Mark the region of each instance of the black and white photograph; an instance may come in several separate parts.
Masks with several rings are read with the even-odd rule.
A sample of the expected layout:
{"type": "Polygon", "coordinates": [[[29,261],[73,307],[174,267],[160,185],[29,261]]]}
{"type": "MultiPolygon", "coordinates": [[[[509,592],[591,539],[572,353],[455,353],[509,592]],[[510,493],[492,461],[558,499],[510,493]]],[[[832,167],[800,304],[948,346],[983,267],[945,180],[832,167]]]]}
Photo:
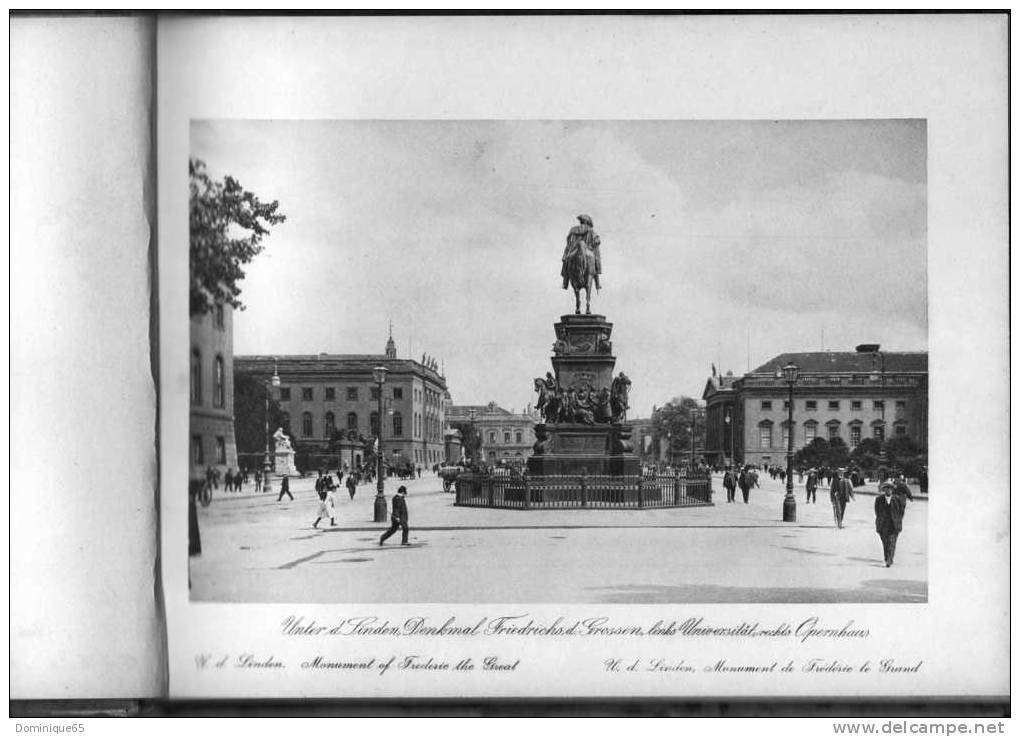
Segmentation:
{"type": "Polygon", "coordinates": [[[193,601],[249,602],[914,603],[927,601],[928,401],[926,254],[926,129],[924,120],[757,121],[281,121],[198,120],[190,128],[191,485],[190,594],[193,601]]]}
{"type": "Polygon", "coordinates": [[[106,714],[129,716],[455,712],[821,716],[822,730],[921,733],[943,715],[975,723],[968,733],[1003,733],[979,717],[1008,715],[1010,651],[1009,14],[1001,12],[621,12],[359,13],[20,15],[11,19],[11,249],[10,669],[12,716],[106,714]]]}

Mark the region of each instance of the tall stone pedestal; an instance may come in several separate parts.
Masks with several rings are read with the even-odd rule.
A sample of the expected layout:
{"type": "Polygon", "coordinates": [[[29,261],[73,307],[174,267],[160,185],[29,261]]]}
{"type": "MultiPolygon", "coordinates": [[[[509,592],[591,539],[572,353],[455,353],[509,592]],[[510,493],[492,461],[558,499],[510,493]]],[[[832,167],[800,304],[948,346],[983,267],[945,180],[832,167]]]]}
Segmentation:
{"type": "Polygon", "coordinates": [[[278,448],[275,452],[275,473],[281,476],[283,475],[296,476],[298,473],[294,461],[294,450],[282,450],[278,448]]]}
{"type": "Polygon", "coordinates": [[[613,325],[601,315],[565,315],[555,325],[556,341],[553,346],[552,364],[558,390],[575,398],[589,411],[556,418],[535,426],[536,441],[533,456],[528,459],[528,470],[531,475],[637,475],[641,471],[630,440],[632,428],[625,423],[623,413],[618,411],[614,422],[612,409],[607,400],[613,381],[613,373],[616,359],[612,352],[611,336],[613,325]]]}

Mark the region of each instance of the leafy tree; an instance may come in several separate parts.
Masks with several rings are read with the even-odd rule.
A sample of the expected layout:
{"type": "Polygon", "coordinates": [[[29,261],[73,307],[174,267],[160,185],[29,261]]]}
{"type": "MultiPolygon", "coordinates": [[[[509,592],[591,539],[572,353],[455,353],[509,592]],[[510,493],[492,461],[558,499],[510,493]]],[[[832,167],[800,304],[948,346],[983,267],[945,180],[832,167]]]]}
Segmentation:
{"type": "MultiPolygon", "coordinates": [[[[246,372],[234,372],[234,422],[235,440],[239,453],[261,453],[266,449],[265,424],[265,411],[266,389],[265,384],[255,376],[246,372]]],[[[282,426],[282,411],[278,402],[271,397],[269,405],[269,433],[274,433],[276,429],[282,426]]]]}
{"type": "Polygon", "coordinates": [[[907,436],[895,436],[885,442],[884,447],[888,465],[902,471],[909,477],[916,477],[920,474],[922,467],[927,466],[927,455],[917,442],[907,436]]]}
{"type": "Polygon", "coordinates": [[[481,433],[470,422],[451,422],[450,426],[460,432],[461,436],[461,441],[464,452],[466,458],[474,460],[480,460],[480,451],[482,443],[481,433]]]}
{"type": "Polygon", "coordinates": [[[854,464],[873,477],[881,464],[881,459],[882,443],[874,438],[863,438],[851,454],[851,459],[854,464]]]}
{"type": "MultiPolygon", "coordinates": [[[[692,438],[691,430],[693,426],[698,437],[702,437],[704,432],[704,421],[694,421],[694,413],[699,407],[697,401],[691,397],[683,396],[674,398],[661,407],[656,408],[652,414],[652,433],[654,440],[660,448],[668,446],[671,455],[690,453],[692,438]]],[[[695,448],[698,443],[695,438],[695,448]]]]}
{"type": "Polygon", "coordinates": [[[808,468],[815,467],[815,468],[828,465],[828,459],[830,447],[829,442],[822,438],[816,437],[806,446],[800,449],[795,453],[794,460],[795,466],[808,468]]]}
{"type": "Polygon", "coordinates": [[[264,203],[253,193],[244,189],[238,181],[228,175],[221,181],[211,180],[202,161],[191,157],[189,161],[190,193],[190,316],[208,313],[216,303],[230,304],[234,308],[243,309],[238,282],[244,278],[243,267],[263,250],[262,240],[269,232],[269,227],[285,222],[285,216],[278,212],[278,202],[264,203]]]}
{"type": "Polygon", "coordinates": [[[844,440],[839,437],[834,437],[828,441],[829,448],[827,456],[827,465],[832,468],[843,467],[848,464],[850,456],[849,448],[844,440]]]}

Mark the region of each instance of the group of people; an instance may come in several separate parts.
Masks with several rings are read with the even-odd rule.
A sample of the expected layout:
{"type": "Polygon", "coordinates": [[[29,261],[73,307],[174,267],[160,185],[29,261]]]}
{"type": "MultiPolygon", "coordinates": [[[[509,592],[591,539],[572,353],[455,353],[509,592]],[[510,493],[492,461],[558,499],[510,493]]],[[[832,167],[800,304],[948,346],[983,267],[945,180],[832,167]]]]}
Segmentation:
{"type": "MultiPolygon", "coordinates": [[[[901,531],[907,502],[914,499],[903,472],[894,471],[879,483],[879,493],[874,504],[876,531],[882,542],[885,566],[893,565],[897,539],[901,531]]],[[[798,477],[805,476],[806,503],[816,503],[817,487],[824,482],[828,486],[836,529],[843,529],[847,504],[855,499],[855,488],[864,485],[864,478],[857,469],[839,468],[811,468],[806,470],[798,469],[798,477]]],[[[740,488],[744,502],[748,503],[751,488],[759,485],[757,469],[751,464],[737,467],[725,466],[722,483],[727,493],[727,502],[735,502],[736,489],[740,488]]],[[[773,479],[785,480],[785,473],[775,467],[765,467],[773,479]]]]}
{"type": "Polygon", "coordinates": [[[736,490],[739,486],[745,504],[749,503],[750,490],[755,487],[760,487],[758,470],[754,465],[748,464],[734,468],[726,465],[723,477],[723,485],[727,493],[727,502],[732,503],[736,501],[736,490]]]}
{"type": "MultiPolygon", "coordinates": [[[[253,472],[245,468],[235,469],[227,468],[223,475],[224,490],[228,492],[241,492],[244,486],[253,480],[256,489],[260,488],[262,483],[262,472],[259,468],[253,472]]],[[[218,489],[221,476],[219,468],[208,466],[205,474],[206,482],[214,489],[218,489]]]]}
{"type": "MultiPolygon", "coordinates": [[[[332,527],[337,527],[336,520],[338,506],[335,492],[341,488],[344,472],[341,468],[336,471],[336,478],[328,471],[320,470],[314,486],[319,501],[317,515],[312,524],[313,528],[318,529],[319,523],[328,518],[332,527]]],[[[401,484],[392,500],[391,526],[380,538],[379,545],[383,545],[387,539],[399,529],[402,533],[402,545],[409,545],[408,513],[406,501],[407,488],[401,484]]],[[[281,501],[285,495],[294,500],[289,488],[289,477],[285,474],[281,477],[280,492],[277,501],[281,501]]],[[[347,475],[346,487],[351,499],[354,499],[358,483],[354,472],[347,475]]]]}

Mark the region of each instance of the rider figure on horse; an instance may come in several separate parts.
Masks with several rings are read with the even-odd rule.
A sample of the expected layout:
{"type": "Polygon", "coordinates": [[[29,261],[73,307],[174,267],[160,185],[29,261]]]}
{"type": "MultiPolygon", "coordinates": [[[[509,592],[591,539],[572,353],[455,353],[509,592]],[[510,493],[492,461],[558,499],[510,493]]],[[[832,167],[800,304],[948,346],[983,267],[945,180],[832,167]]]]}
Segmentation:
{"type": "Polygon", "coordinates": [[[594,255],[596,264],[594,279],[597,290],[601,288],[599,278],[601,271],[600,239],[594,230],[592,219],[587,215],[582,214],[577,217],[580,224],[571,228],[566,239],[566,244],[562,259],[561,274],[563,281],[563,289],[568,289],[569,277],[567,271],[567,261],[572,252],[582,244],[591,250],[594,255]]]}

